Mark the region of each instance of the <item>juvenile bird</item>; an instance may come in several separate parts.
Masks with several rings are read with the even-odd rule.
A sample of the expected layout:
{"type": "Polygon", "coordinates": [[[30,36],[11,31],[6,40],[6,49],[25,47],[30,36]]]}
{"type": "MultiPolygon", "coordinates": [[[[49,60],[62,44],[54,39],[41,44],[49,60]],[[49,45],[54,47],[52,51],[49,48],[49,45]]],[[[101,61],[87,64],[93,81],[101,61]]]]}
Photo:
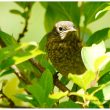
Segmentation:
{"type": "Polygon", "coordinates": [[[81,56],[81,49],[83,45],[82,42],[78,36],[77,31],[77,30],[72,22],[68,21],[61,21],[57,23],[56,23],[53,29],[48,35],[46,47],[48,54],[48,56],[54,66],[58,71],[59,72],[63,75],[66,76],[69,74],[67,73],[77,74],[81,74],[85,71],[85,67],[82,61],[81,56]]]}

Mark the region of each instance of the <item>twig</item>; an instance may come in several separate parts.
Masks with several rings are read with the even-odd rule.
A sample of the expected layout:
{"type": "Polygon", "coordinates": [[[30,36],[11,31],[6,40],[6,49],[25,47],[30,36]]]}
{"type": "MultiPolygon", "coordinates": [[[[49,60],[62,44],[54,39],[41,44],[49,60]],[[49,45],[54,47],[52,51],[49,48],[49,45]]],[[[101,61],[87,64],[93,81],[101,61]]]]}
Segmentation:
{"type": "MultiPolygon", "coordinates": [[[[63,91],[63,92],[68,91],[70,92],[70,90],[64,85],[60,82],[58,78],[56,72],[53,77],[54,86],[55,84],[59,89],[63,91]]],[[[28,60],[34,65],[32,66],[34,66],[39,69],[39,70],[42,74],[45,70],[45,68],[41,66],[38,62],[33,59],[28,60]]],[[[72,95],[70,96],[69,96],[71,100],[76,101],[76,96],[72,95]]]]}
{"type": "Polygon", "coordinates": [[[29,16],[28,19],[25,20],[25,25],[23,31],[20,33],[18,38],[17,40],[18,44],[22,38],[23,38],[25,33],[27,32],[28,22],[29,16]]]}
{"type": "Polygon", "coordinates": [[[14,70],[15,75],[21,80],[27,84],[31,84],[31,82],[27,79],[26,78],[20,70],[14,65],[10,67],[14,70]]]}
{"type": "Polygon", "coordinates": [[[3,86],[0,91],[0,94],[2,94],[2,98],[6,98],[8,100],[9,104],[9,105],[11,108],[15,107],[15,105],[13,101],[5,95],[3,91],[3,86]]]}
{"type": "MultiPolygon", "coordinates": [[[[53,77],[54,86],[55,84],[59,89],[63,91],[63,92],[68,91],[70,92],[70,90],[64,85],[60,82],[56,73],[55,73],[53,77]]],[[[45,70],[45,68],[41,66],[38,62],[31,58],[29,61],[37,68],[38,68],[41,73],[43,73],[45,70]]],[[[68,97],[70,98],[70,99],[74,101],[76,101],[76,96],[74,95],[72,95],[68,97]]]]}
{"type": "Polygon", "coordinates": [[[41,67],[41,64],[36,61],[32,58],[28,60],[32,63],[30,64],[33,64],[36,68],[37,66],[37,70],[38,68],[40,72],[43,73],[45,69],[42,65],[41,67]]]}
{"type": "MultiPolygon", "coordinates": [[[[28,11],[26,13],[26,17],[24,18],[25,20],[24,28],[22,32],[20,33],[18,39],[17,40],[18,44],[20,41],[24,36],[24,35],[27,31],[28,23],[30,16],[31,5],[28,5],[27,7],[28,11]]],[[[24,11],[25,13],[25,10],[24,11]]]]}
{"type": "MultiPolygon", "coordinates": [[[[59,89],[63,91],[63,92],[68,91],[70,92],[70,90],[64,85],[59,81],[57,74],[54,74],[53,78],[54,80],[54,85],[56,85],[59,89]]],[[[68,97],[70,98],[70,99],[74,101],[76,101],[76,96],[74,95],[72,95],[68,97]]]]}

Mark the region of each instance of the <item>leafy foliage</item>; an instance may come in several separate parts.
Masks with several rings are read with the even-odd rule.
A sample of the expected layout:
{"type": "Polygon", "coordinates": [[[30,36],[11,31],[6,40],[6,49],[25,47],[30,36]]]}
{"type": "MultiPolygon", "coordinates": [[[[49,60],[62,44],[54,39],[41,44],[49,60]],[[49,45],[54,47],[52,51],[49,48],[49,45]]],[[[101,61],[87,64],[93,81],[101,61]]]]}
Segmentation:
{"type": "MultiPolygon", "coordinates": [[[[105,2],[95,2],[97,3],[93,2],[85,2],[84,5],[84,13],[85,19],[84,24],[86,25],[96,20],[95,17],[95,16],[97,13],[98,12],[102,9],[106,7],[107,5],[107,3],[105,2]]],[[[102,16],[100,16],[96,19],[98,19],[102,16]]],[[[103,12],[103,14],[104,14],[104,13],[103,12]]]]}
{"type": "Polygon", "coordinates": [[[76,2],[71,3],[69,2],[54,2],[56,3],[52,2],[47,4],[49,5],[45,8],[47,8],[45,18],[45,26],[48,32],[51,28],[52,30],[53,25],[58,21],[63,20],[75,21],[74,22],[77,27],[79,27],[80,17],[80,9],[78,7],[78,3],[76,2]],[[53,15],[50,14],[53,13],[53,15]],[[75,10],[77,11],[74,11],[75,10]],[[61,15],[63,16],[60,16],[61,15]],[[47,22],[48,21],[50,22],[47,22]]]}
{"type": "Polygon", "coordinates": [[[110,10],[110,3],[104,2],[39,2],[45,10],[44,21],[44,25],[47,33],[52,29],[54,25],[57,21],[68,20],[73,22],[77,28],[80,36],[85,44],[81,52],[82,59],[85,66],[87,70],[81,75],[74,75],[69,72],[68,79],[64,77],[59,78],[55,77],[56,70],[51,63],[47,56],[47,53],[45,49],[47,38],[47,34],[42,37],[41,41],[36,43],[37,42],[30,42],[26,43],[24,42],[20,42],[20,40],[28,30],[28,23],[31,16],[31,11],[35,2],[15,2],[22,10],[22,11],[15,9],[10,9],[10,14],[15,14],[20,16],[24,19],[25,23],[24,29],[19,35],[19,40],[17,40],[12,36],[6,33],[5,30],[0,30],[0,100],[0,105],[11,107],[25,107],[25,104],[23,105],[20,103],[27,103],[27,107],[31,107],[36,108],[34,107],[45,108],[86,108],[108,108],[110,105],[110,99],[109,95],[110,91],[110,83],[109,79],[110,75],[110,49],[106,48],[106,44],[105,40],[109,40],[110,33],[110,29],[109,27],[98,30],[96,32],[92,32],[88,25],[93,22],[97,20],[97,21],[106,14],[106,12],[110,10]],[[74,91],[70,89],[71,87],[66,86],[68,82],[73,84],[74,91]],[[13,93],[12,95],[10,92],[11,87],[16,88],[14,92],[12,89],[13,93]],[[62,99],[69,96],[70,100],[64,100],[62,99]],[[56,85],[61,91],[56,92],[56,85]],[[13,76],[14,74],[15,79],[10,79],[10,76],[13,76]],[[16,100],[19,100],[19,103],[16,103],[16,100]],[[63,85],[60,83],[63,82],[63,85]],[[11,81],[11,83],[8,82],[11,81]]]}

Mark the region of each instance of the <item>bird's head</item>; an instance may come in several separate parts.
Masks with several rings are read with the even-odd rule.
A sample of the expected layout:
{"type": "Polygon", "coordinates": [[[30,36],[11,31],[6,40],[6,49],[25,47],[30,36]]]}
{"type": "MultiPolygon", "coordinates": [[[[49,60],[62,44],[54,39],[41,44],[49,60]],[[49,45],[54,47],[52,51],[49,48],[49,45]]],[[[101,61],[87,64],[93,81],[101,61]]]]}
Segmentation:
{"type": "Polygon", "coordinates": [[[77,31],[75,28],[74,24],[70,21],[59,21],[61,22],[57,22],[55,25],[55,29],[57,33],[58,33],[61,38],[61,40],[65,39],[68,35],[69,34],[77,31]]]}

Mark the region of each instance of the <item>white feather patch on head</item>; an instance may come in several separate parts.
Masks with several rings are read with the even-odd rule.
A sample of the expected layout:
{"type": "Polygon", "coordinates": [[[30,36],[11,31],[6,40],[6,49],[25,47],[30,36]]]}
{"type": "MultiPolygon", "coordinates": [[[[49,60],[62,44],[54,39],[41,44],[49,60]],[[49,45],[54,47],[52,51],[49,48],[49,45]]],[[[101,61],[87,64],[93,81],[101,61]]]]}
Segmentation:
{"type": "Polygon", "coordinates": [[[70,21],[60,21],[56,23],[55,26],[58,33],[60,34],[61,40],[65,39],[65,36],[66,38],[67,33],[71,31],[71,32],[74,31],[78,31],[74,28],[74,24],[70,21]],[[62,30],[59,29],[62,28],[62,30]]]}

